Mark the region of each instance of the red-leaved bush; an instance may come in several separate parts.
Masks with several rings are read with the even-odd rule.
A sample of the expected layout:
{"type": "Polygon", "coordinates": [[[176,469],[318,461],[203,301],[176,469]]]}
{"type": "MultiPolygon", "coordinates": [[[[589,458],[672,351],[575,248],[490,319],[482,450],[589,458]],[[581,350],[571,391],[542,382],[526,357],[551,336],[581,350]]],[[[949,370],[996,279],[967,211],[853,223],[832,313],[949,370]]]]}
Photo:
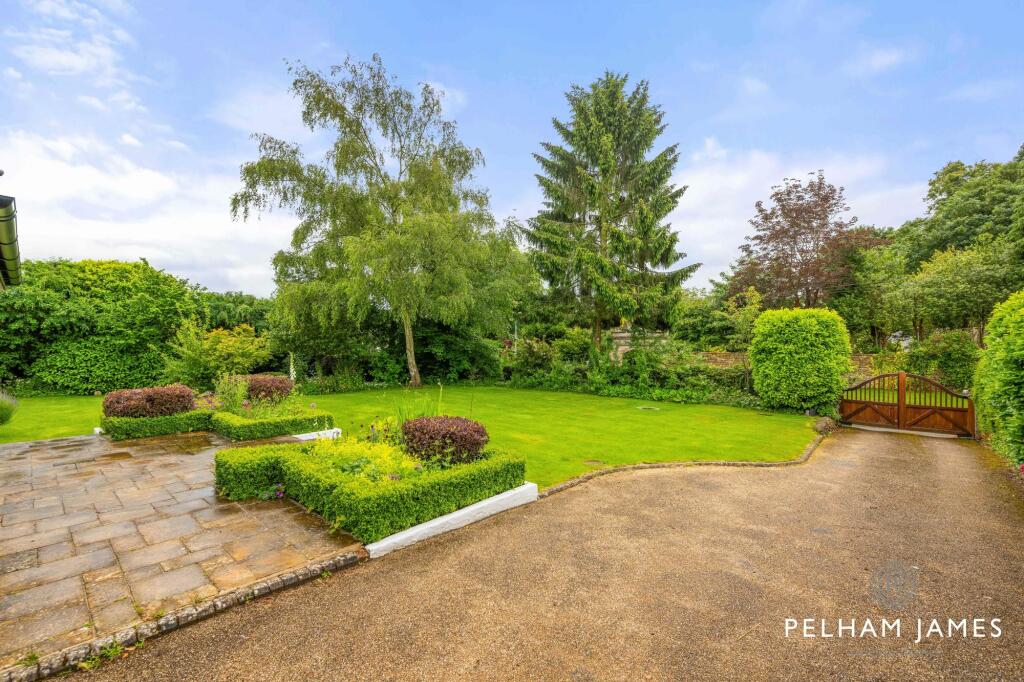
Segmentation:
{"type": "Polygon", "coordinates": [[[193,410],[196,405],[192,389],[181,384],[174,384],[169,386],[117,390],[107,393],[103,401],[103,412],[106,417],[151,417],[172,415],[193,410]]]}
{"type": "Polygon", "coordinates": [[[294,387],[294,382],[286,376],[266,375],[249,375],[245,377],[248,385],[248,399],[278,402],[290,395],[294,387]]]}
{"type": "Polygon", "coordinates": [[[461,417],[443,416],[428,416],[405,421],[402,426],[405,445],[409,453],[422,459],[432,459],[443,460],[453,464],[469,462],[478,459],[489,438],[485,427],[478,422],[461,417]]]}

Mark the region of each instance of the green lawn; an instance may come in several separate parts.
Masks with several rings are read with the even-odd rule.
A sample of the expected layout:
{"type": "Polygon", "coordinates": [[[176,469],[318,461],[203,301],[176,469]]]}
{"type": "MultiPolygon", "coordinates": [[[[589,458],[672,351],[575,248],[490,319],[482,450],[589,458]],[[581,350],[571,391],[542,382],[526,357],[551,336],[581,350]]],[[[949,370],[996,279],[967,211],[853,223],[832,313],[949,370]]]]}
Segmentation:
{"type": "MultiPolygon", "coordinates": [[[[813,438],[813,418],[714,405],[688,405],[497,387],[449,387],[444,389],[441,412],[475,418],[487,426],[494,446],[527,456],[527,478],[545,488],[591,470],[633,463],[689,460],[780,461],[797,457],[813,438]]],[[[25,398],[11,423],[0,427],[0,443],[89,434],[99,422],[101,399],[92,397],[25,398]]],[[[414,391],[396,389],[299,398],[304,403],[312,402],[333,413],[338,425],[347,431],[364,427],[376,418],[395,415],[396,406],[437,400],[437,388],[414,391]]]]}
{"type": "MultiPolygon", "coordinates": [[[[494,446],[527,455],[527,479],[545,488],[591,470],[634,463],[688,460],[778,461],[797,458],[814,436],[813,418],[714,405],[690,405],[496,387],[446,387],[443,392],[442,413],[476,418],[488,428],[494,446]]],[[[414,391],[392,390],[339,394],[305,398],[334,414],[338,426],[346,430],[357,429],[378,417],[393,415],[399,402],[414,402],[425,394],[436,401],[437,388],[414,391]]]]}
{"type": "Polygon", "coordinates": [[[10,422],[0,427],[0,443],[47,439],[90,434],[99,425],[102,401],[102,397],[84,396],[64,397],[19,398],[19,408],[10,422]]]}

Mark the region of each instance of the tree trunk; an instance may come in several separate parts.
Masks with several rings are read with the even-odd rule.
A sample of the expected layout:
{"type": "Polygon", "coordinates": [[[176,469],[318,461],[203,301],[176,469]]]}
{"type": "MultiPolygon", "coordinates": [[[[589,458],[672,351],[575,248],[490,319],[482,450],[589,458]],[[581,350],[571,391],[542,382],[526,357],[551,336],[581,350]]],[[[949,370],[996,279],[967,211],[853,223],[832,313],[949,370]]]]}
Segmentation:
{"type": "Polygon", "coordinates": [[[413,387],[421,387],[421,380],[415,358],[414,342],[411,322],[407,314],[402,314],[402,322],[404,333],[406,357],[410,380],[409,385],[413,387]]]}

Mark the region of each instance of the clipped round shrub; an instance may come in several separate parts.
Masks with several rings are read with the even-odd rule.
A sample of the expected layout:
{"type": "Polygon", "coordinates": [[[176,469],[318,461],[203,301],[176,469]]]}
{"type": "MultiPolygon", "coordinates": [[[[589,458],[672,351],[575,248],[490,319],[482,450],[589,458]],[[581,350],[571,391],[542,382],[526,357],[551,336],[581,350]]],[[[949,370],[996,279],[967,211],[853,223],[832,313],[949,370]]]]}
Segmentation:
{"type": "Polygon", "coordinates": [[[103,411],[105,417],[157,417],[177,414],[195,409],[195,399],[192,389],[181,384],[173,384],[168,386],[118,390],[108,393],[103,399],[103,411]]]}
{"type": "Polygon", "coordinates": [[[787,309],[765,311],[757,319],[749,352],[755,389],[765,407],[809,409],[826,416],[836,416],[839,399],[845,386],[844,375],[851,371],[851,347],[848,332],[844,322],[838,314],[828,309],[787,309]]]}
{"type": "Polygon", "coordinates": [[[18,404],[14,397],[0,390],[0,425],[6,424],[10,421],[17,409],[18,404]]]}
{"type": "Polygon", "coordinates": [[[245,376],[248,388],[248,398],[252,400],[259,400],[273,402],[280,402],[291,394],[295,386],[294,381],[285,376],[256,374],[245,376]]]}
{"type": "Polygon", "coordinates": [[[992,443],[997,450],[1015,462],[1024,464],[1024,290],[1014,294],[995,308],[987,326],[985,345],[976,369],[974,380],[975,403],[982,431],[992,435],[992,443]]]}
{"type": "Polygon", "coordinates": [[[463,417],[441,416],[428,416],[405,421],[402,425],[402,431],[406,448],[409,453],[421,459],[439,460],[454,464],[470,462],[479,458],[489,438],[485,427],[478,422],[463,417]]]}

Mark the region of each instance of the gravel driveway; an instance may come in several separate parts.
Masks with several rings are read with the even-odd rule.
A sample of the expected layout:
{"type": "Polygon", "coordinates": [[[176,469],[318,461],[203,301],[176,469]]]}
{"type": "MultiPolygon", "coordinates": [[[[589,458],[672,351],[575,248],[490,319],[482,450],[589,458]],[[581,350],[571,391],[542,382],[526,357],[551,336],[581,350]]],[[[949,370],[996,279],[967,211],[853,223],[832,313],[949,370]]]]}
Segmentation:
{"type": "Polygon", "coordinates": [[[153,641],[131,655],[82,677],[114,680],[541,679],[931,678],[1024,679],[1024,500],[998,457],[972,442],[844,429],[825,440],[806,465],[778,468],[695,468],[635,471],[607,476],[406,550],[244,606],[153,641]],[[969,635],[979,617],[985,637],[930,637],[917,644],[917,618],[938,619],[945,634],[949,620],[967,619],[969,635]],[[858,635],[868,619],[879,629],[883,618],[901,623],[901,635],[835,637],[837,621],[853,622],[858,635]],[[811,620],[815,637],[801,637],[806,618],[811,620]]]}

